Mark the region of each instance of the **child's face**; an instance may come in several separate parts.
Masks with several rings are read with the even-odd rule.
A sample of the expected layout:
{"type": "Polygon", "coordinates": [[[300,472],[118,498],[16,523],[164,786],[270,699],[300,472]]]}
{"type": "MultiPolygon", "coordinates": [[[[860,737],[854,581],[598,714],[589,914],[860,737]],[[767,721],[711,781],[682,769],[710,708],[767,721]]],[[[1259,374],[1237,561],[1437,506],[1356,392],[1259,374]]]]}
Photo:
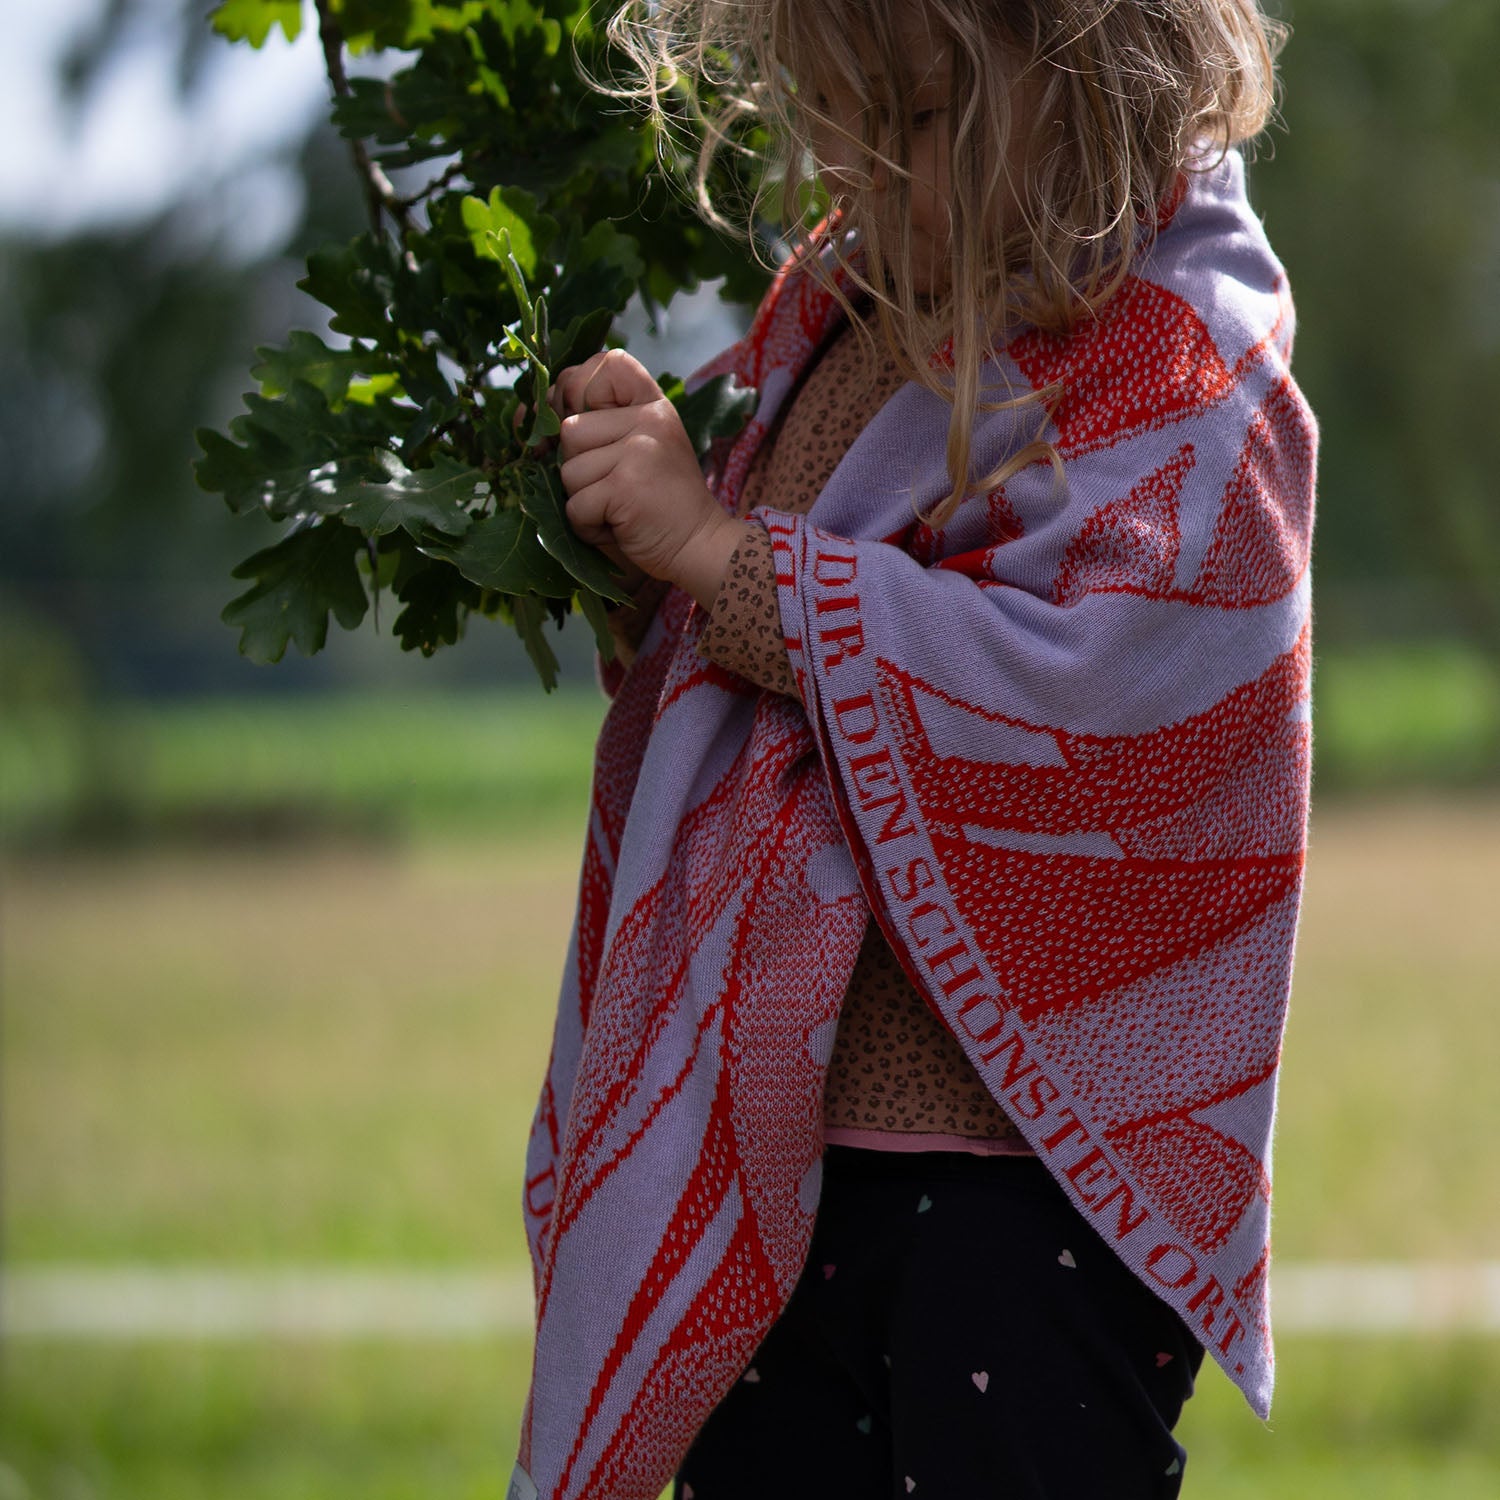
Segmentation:
{"type": "MultiPolygon", "coordinates": [[[[950,277],[949,253],[951,186],[950,149],[951,49],[932,35],[919,17],[914,17],[905,38],[914,86],[911,103],[912,131],[908,146],[912,281],[917,294],[928,295],[945,291],[950,277]]],[[[899,245],[899,225],[886,217],[895,208],[889,192],[891,172],[878,158],[872,160],[859,148],[866,106],[844,85],[826,82],[816,89],[819,108],[835,122],[840,130],[815,129],[813,142],[825,188],[834,196],[861,197],[864,212],[875,219],[886,245],[899,245]]],[[[879,155],[894,159],[898,154],[889,119],[881,118],[872,134],[879,155]]],[[[1012,137],[1011,181],[1019,180],[1024,161],[1017,130],[1012,137]]],[[[1018,212],[1013,193],[1002,190],[1002,210],[1007,222],[1018,212]]]]}
{"type": "MultiPolygon", "coordinates": [[[[909,143],[909,194],[913,288],[922,295],[940,291],[947,280],[950,188],[949,145],[949,65],[946,51],[923,28],[912,30],[910,55],[916,86],[912,102],[912,134],[909,143]]],[[[816,128],[813,141],[824,186],[832,196],[862,196],[867,213],[875,218],[887,244],[899,243],[898,226],[881,216],[891,210],[889,170],[878,157],[872,160],[857,146],[864,130],[864,106],[845,86],[827,82],[817,91],[818,106],[840,129],[816,128]]],[[[890,120],[882,118],[872,135],[879,156],[896,157],[890,120]]]]}

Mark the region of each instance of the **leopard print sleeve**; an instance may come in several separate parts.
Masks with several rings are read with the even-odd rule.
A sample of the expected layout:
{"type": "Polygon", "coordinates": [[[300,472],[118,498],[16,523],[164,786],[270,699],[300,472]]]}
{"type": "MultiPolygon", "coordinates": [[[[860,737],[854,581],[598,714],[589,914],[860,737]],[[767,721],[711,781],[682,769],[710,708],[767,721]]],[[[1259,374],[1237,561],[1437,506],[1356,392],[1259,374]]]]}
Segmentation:
{"type": "Polygon", "coordinates": [[[764,688],[790,696],[799,696],[786,647],[775,582],[775,565],[770,538],[759,522],[749,527],[727,566],[724,582],[714,600],[705,629],[696,647],[700,656],[764,688]]]}

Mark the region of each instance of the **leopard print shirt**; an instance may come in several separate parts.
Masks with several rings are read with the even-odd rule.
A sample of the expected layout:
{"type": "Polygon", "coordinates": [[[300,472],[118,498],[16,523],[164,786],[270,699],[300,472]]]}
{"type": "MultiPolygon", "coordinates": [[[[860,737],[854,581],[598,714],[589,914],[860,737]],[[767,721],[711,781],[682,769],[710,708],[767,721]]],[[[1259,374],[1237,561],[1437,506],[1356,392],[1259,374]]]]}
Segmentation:
{"type": "MultiPolygon", "coordinates": [[[[872,917],[851,977],[828,1070],[824,1106],[824,1126],[842,1131],[894,1133],[961,1138],[1026,1150],[1020,1134],[986,1089],[963,1050],[903,970],[890,944],[872,917]]],[[[856,334],[845,324],[782,408],[782,418],[756,453],[740,504],[741,515],[760,504],[792,513],[805,513],[868,421],[904,381],[891,358],[873,363],[856,334]]],[[[770,539],[762,526],[753,525],[732,558],[698,646],[701,655],[767,689],[796,697],[797,688],[784,642],[770,539]]]]}

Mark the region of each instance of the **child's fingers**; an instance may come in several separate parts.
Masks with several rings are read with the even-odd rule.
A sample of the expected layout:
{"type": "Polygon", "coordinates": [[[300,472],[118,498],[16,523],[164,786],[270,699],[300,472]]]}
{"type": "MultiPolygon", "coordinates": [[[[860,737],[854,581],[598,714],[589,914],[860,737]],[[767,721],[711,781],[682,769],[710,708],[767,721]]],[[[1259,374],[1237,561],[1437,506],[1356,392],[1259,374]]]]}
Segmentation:
{"type": "Polygon", "coordinates": [[[638,411],[631,407],[619,407],[581,413],[569,416],[562,421],[559,439],[559,451],[565,461],[578,454],[616,442],[633,430],[638,420],[638,411]]]}
{"type": "Polygon", "coordinates": [[[580,365],[567,367],[558,373],[549,395],[552,404],[562,418],[585,410],[584,391],[608,350],[593,356],[580,365]]]}
{"type": "Polygon", "coordinates": [[[602,407],[619,407],[642,404],[659,399],[661,390],[642,364],[624,350],[608,350],[598,357],[598,364],[583,389],[584,409],[597,410],[602,407]]]}
{"type": "Polygon", "coordinates": [[[606,521],[607,509],[613,493],[608,485],[595,482],[571,494],[566,506],[567,519],[575,534],[583,541],[598,546],[614,544],[613,528],[606,521]]]}
{"type": "Polygon", "coordinates": [[[604,350],[578,366],[567,368],[558,374],[554,387],[553,403],[560,415],[640,404],[660,398],[660,389],[641,363],[624,350],[604,350]]]}
{"type": "Polygon", "coordinates": [[[595,486],[613,471],[618,455],[611,445],[587,449],[566,459],[561,465],[559,471],[565,488],[571,497],[589,486],[595,486]]]}

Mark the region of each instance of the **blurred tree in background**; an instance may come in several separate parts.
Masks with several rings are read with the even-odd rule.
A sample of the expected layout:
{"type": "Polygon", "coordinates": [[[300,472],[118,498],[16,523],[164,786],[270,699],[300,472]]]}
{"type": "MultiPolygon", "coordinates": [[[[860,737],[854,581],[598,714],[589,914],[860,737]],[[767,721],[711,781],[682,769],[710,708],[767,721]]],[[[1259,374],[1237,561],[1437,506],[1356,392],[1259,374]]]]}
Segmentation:
{"type": "MultiPolygon", "coordinates": [[[[363,199],[343,141],[322,122],[282,165],[297,186],[293,225],[283,244],[269,246],[245,217],[261,206],[221,175],[198,180],[176,201],[138,221],[102,225],[62,239],[13,231],[0,241],[0,443],[7,469],[0,519],[0,576],[6,631],[59,644],[98,690],[136,693],[273,685],[236,658],[233,633],[216,623],[230,567],[274,527],[256,518],[235,518],[193,482],[194,426],[220,424],[238,407],[253,346],[278,339],[314,315],[313,304],[295,288],[307,252],[323,242],[346,239],[363,224],[363,199]]],[[[228,46],[207,27],[208,1],[104,0],[97,24],[81,34],[62,63],[60,83],[74,115],[85,109],[127,36],[160,30],[177,52],[177,82],[184,101],[203,86],[212,51],[228,46]]],[[[13,640],[4,657],[11,670],[25,670],[24,653],[13,640]]]]}
{"type": "MultiPolygon", "coordinates": [[[[1500,67],[1500,19],[1492,0],[1296,0],[1281,7],[1294,32],[1283,61],[1285,123],[1254,167],[1252,192],[1291,275],[1300,321],[1295,367],[1324,428],[1317,558],[1320,647],[1375,633],[1466,636],[1500,662],[1500,421],[1500,138],[1490,93],[1500,67]]],[[[343,144],[318,123],[289,162],[303,185],[300,215],[285,244],[247,254],[230,181],[197,181],[160,215],[59,239],[13,229],[0,245],[0,449],[5,455],[0,561],[10,676],[30,661],[74,659],[103,690],[153,693],[212,688],[271,690],[338,679],[335,658],[261,672],[236,658],[234,634],[215,619],[234,588],[227,569],[259,540],[193,484],[194,427],[221,425],[237,407],[252,347],[317,322],[317,309],[293,287],[308,248],[358,231],[364,208],[343,144]],[[18,648],[20,639],[53,641],[51,652],[18,648]]],[[[204,4],[109,0],[66,58],[62,83],[81,108],[128,27],[153,24],[174,34],[183,91],[197,87],[213,47],[204,4]]],[[[455,657],[486,651],[475,637],[455,657]]]]}
{"type": "Polygon", "coordinates": [[[1494,81],[1500,74],[1500,11],[1491,0],[1297,0],[1285,9],[1294,31],[1283,59],[1285,128],[1254,170],[1253,195],[1288,270],[1300,313],[1295,369],[1322,424],[1323,449],[1315,561],[1324,635],[1374,630],[1463,632],[1500,661],[1500,271],[1500,119],[1494,107],[1494,81]]]}

